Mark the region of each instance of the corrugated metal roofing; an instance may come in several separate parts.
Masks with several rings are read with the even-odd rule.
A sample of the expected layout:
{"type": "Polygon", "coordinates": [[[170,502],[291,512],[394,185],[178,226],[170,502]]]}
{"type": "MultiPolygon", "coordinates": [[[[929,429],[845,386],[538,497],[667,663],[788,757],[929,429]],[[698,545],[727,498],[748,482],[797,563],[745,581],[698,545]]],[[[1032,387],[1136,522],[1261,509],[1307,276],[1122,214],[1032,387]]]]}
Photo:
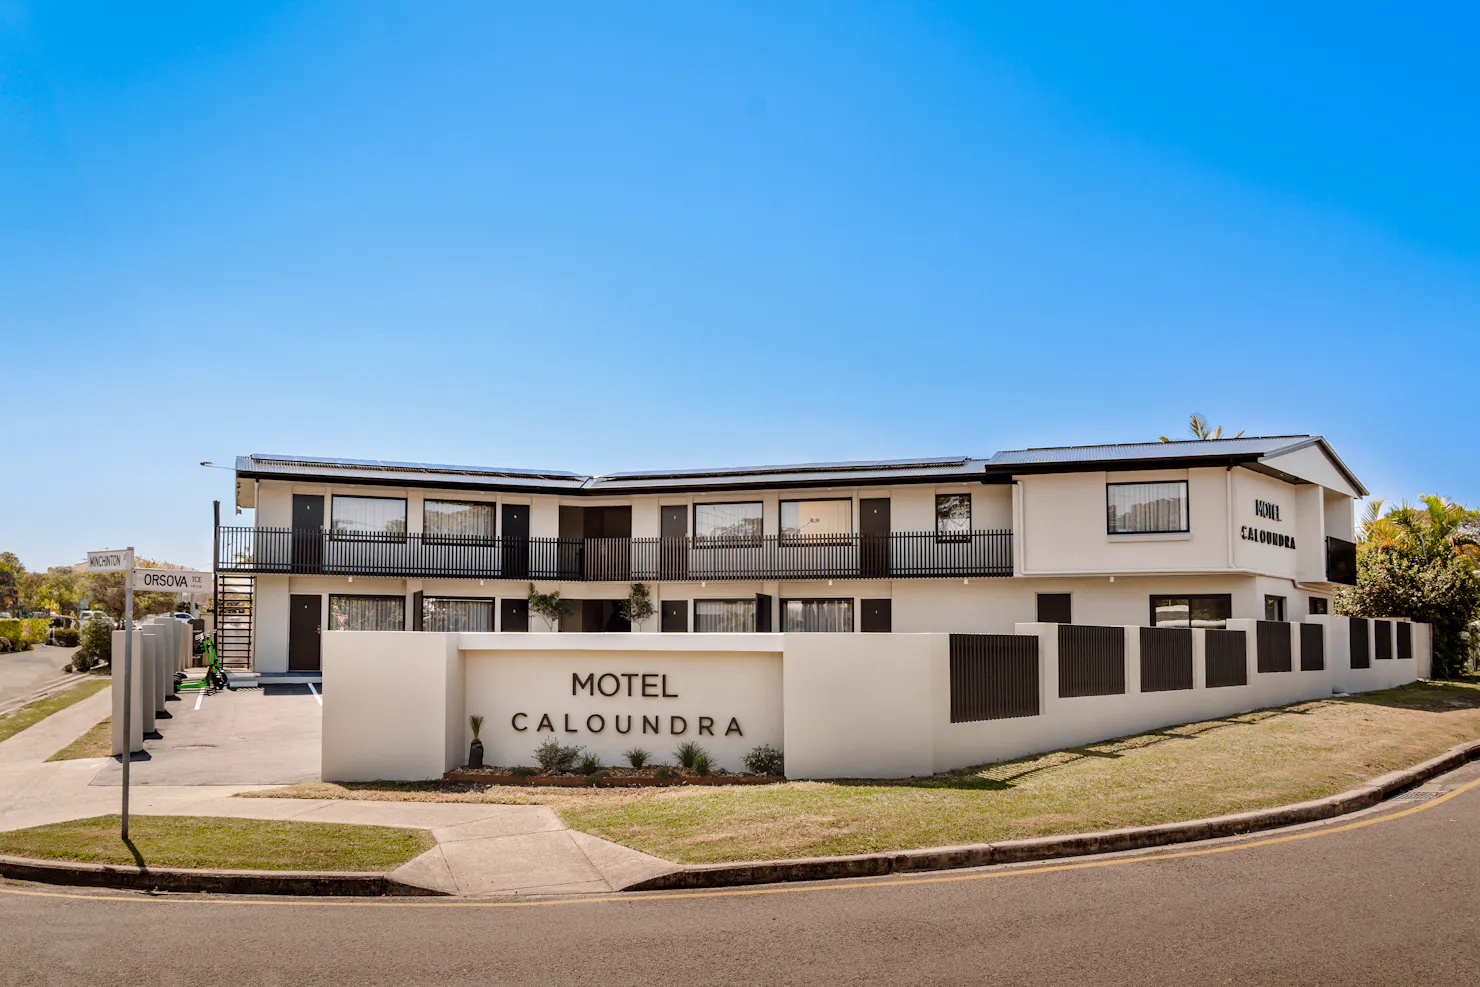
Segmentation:
{"type": "Polygon", "coordinates": [[[237,473],[249,476],[293,476],[392,484],[601,493],[654,490],[757,488],[771,486],[821,486],[860,483],[917,482],[997,478],[1002,483],[1012,474],[1040,471],[1063,471],[1065,467],[1141,463],[1182,463],[1239,461],[1256,465],[1260,459],[1318,443],[1335,467],[1365,496],[1363,487],[1319,436],[1290,435],[1022,449],[998,452],[988,459],[954,457],[659,471],[641,471],[589,476],[566,471],[536,470],[259,454],[237,458],[237,473]]]}

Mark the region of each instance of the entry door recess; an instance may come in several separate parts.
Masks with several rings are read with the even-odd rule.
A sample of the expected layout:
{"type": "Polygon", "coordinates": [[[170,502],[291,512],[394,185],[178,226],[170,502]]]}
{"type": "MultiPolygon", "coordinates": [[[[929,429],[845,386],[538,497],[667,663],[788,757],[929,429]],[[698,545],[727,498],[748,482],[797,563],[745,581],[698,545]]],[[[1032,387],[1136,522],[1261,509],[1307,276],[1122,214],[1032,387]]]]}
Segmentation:
{"type": "Polygon", "coordinates": [[[860,575],[864,577],[887,577],[890,573],[890,537],[891,529],[889,498],[860,499],[860,575]]]}
{"type": "Polygon", "coordinates": [[[664,600],[661,605],[660,633],[681,633],[689,631],[689,600],[664,600]]]}
{"type": "Polygon", "coordinates": [[[501,572],[502,578],[515,579],[529,578],[529,549],[530,505],[504,504],[502,508],[501,529],[502,547],[501,572]]]}
{"type": "Polygon", "coordinates": [[[679,580],[687,578],[688,552],[686,538],[688,534],[688,505],[683,505],[661,506],[660,547],[660,579],[679,580]]]}
{"type": "Polygon", "coordinates": [[[321,667],[321,636],[322,596],[291,594],[290,599],[290,613],[288,655],[288,671],[319,671],[321,667]]]}
{"type": "Polygon", "coordinates": [[[293,494],[292,501],[291,570],[295,573],[317,573],[322,571],[325,518],[324,513],[324,497],[320,495],[293,494]]]}

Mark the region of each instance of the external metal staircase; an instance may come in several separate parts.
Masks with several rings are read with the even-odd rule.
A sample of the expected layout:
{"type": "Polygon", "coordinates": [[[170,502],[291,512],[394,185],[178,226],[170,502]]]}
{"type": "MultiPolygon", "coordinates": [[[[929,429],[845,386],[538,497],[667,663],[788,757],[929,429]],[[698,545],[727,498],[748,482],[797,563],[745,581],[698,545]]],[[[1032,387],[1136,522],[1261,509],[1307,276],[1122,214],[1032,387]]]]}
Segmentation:
{"type": "Polygon", "coordinates": [[[228,574],[217,574],[215,590],[215,636],[218,653],[224,666],[228,668],[251,668],[253,653],[253,623],[254,577],[228,574]]]}

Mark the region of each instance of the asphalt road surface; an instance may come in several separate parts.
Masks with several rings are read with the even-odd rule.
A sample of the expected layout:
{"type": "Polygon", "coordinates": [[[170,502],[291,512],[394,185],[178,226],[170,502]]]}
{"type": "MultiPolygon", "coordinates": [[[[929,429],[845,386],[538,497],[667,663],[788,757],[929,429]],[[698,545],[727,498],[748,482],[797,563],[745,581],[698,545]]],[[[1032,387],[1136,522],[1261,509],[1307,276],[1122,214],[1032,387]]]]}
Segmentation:
{"type": "Polygon", "coordinates": [[[513,984],[523,985],[914,984],[1432,984],[1480,984],[1480,765],[1472,765],[1424,788],[1456,793],[1426,801],[1399,801],[1327,825],[1139,854],[875,880],[599,900],[423,905],[387,899],[360,902],[206,899],[0,885],[0,981],[9,984],[513,984]]]}
{"type": "Polygon", "coordinates": [[[0,710],[4,710],[32,696],[35,692],[52,683],[65,675],[66,669],[77,649],[73,648],[57,648],[41,644],[30,651],[0,654],[0,710]]]}

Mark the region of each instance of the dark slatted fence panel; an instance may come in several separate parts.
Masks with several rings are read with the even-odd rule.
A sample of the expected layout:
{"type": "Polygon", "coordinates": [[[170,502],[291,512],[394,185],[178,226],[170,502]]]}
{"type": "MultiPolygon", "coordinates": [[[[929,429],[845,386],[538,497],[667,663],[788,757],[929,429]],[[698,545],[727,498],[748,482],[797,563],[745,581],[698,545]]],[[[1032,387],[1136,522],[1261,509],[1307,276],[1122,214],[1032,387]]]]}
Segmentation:
{"type": "Polygon", "coordinates": [[[1038,640],[1037,636],[985,634],[951,634],[950,639],[950,682],[951,722],[956,723],[1039,715],[1039,667],[1038,640]]]}
{"type": "Polygon", "coordinates": [[[1292,670],[1290,626],[1287,622],[1267,621],[1257,621],[1257,671],[1261,673],[1273,673],[1288,672],[1292,670]]]}
{"type": "Polygon", "coordinates": [[[1125,693],[1125,631],[1119,627],[1058,625],[1059,658],[1059,696],[1063,698],[1121,694],[1125,693]]]}
{"type": "Polygon", "coordinates": [[[1350,653],[1350,669],[1370,668],[1370,651],[1369,628],[1368,621],[1364,618],[1354,617],[1349,619],[1350,653]]]}
{"type": "Polygon", "coordinates": [[[1373,630],[1375,641],[1375,659],[1380,660],[1389,660],[1393,659],[1392,634],[1392,622],[1385,620],[1374,620],[1373,625],[1373,630]]]}
{"type": "Polygon", "coordinates": [[[1205,632],[1205,678],[1207,688],[1242,686],[1247,685],[1247,647],[1246,634],[1241,631],[1210,629],[1205,632]]]}
{"type": "Polygon", "coordinates": [[[1405,621],[1396,623],[1397,639],[1397,659],[1413,659],[1412,636],[1412,625],[1405,621]]]}
{"type": "Polygon", "coordinates": [[[1300,667],[1301,671],[1324,670],[1324,634],[1322,624],[1304,623],[1300,625],[1300,667]]]}
{"type": "Polygon", "coordinates": [[[1193,689],[1193,637],[1191,629],[1141,627],[1140,632],[1140,658],[1141,692],[1188,690],[1193,689]]]}

